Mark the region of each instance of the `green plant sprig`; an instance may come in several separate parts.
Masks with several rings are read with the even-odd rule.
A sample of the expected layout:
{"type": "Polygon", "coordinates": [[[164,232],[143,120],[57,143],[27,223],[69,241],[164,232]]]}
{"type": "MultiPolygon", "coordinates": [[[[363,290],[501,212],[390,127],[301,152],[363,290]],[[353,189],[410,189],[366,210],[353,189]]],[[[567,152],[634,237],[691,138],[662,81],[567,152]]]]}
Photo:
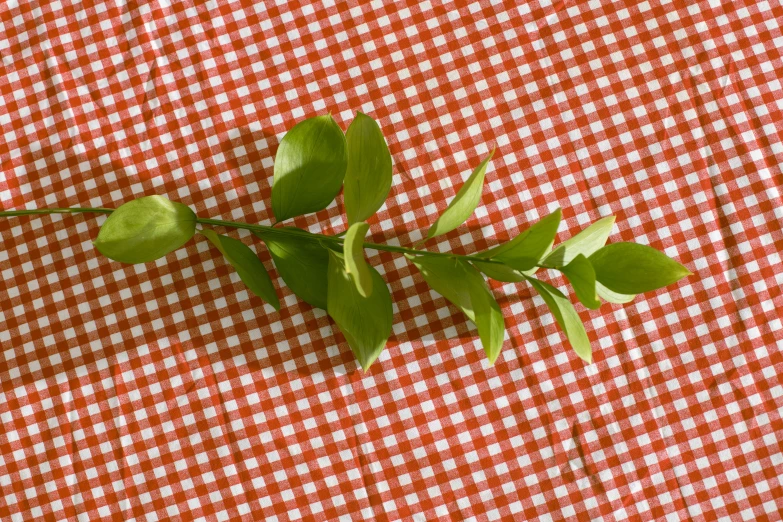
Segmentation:
{"type": "MultiPolygon", "coordinates": [[[[280,276],[296,296],[315,307],[324,308],[337,325],[365,372],[381,353],[391,333],[393,321],[391,295],[381,275],[365,260],[364,249],[401,253],[418,269],[429,286],[457,307],[475,324],[489,363],[494,363],[502,348],[505,335],[503,314],[486,281],[487,277],[506,283],[528,282],[541,295],[578,356],[591,363],[592,352],[588,336],[573,304],[559,289],[533,276],[541,268],[557,270],[564,275],[578,301],[589,309],[597,309],[602,302],[629,303],[637,294],[665,287],[691,274],[686,268],[655,249],[633,243],[607,243],[615,217],[604,217],[555,247],[561,212],[559,208],[504,244],[473,255],[438,252],[363,241],[371,226],[365,221],[381,208],[391,188],[392,158],[377,122],[359,112],[345,134],[330,115],[311,118],[294,126],[282,140],[275,159],[271,204],[277,224],[293,217],[325,209],[343,188],[349,229],[337,235],[319,234],[296,228],[254,224],[199,217],[187,206],[155,194],[132,200],[115,209],[80,207],[0,211],[0,217],[76,213],[110,214],[93,243],[97,250],[112,260],[131,264],[152,262],[184,246],[197,233],[207,238],[224,256],[252,292],[279,310],[280,304],[275,285],[255,252],[242,242],[204,227],[224,227],[249,230],[265,242],[280,276]]],[[[480,201],[486,171],[494,153],[494,148],[479,164],[417,246],[457,228],[471,216],[480,201]]]]}

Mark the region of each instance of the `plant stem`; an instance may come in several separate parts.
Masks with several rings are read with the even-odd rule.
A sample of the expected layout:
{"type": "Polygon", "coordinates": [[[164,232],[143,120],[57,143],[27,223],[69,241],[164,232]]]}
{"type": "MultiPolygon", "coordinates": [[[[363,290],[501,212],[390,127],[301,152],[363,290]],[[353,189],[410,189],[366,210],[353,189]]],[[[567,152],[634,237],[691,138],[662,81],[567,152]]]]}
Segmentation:
{"type": "Polygon", "coordinates": [[[0,211],[0,217],[8,217],[28,215],[62,214],[73,213],[97,213],[110,214],[114,209],[96,208],[83,208],[75,207],[73,208],[63,208],[41,209],[20,210],[6,211],[0,211]]]}
{"type": "MultiPolygon", "coordinates": [[[[327,241],[342,244],[344,237],[318,234],[287,228],[277,228],[267,225],[259,225],[206,218],[197,218],[197,222],[205,225],[220,226],[274,234],[290,236],[294,235],[312,241],[327,241]]],[[[442,257],[472,261],[479,259],[484,263],[497,264],[503,264],[501,262],[489,259],[481,259],[476,256],[464,255],[449,253],[433,252],[397,246],[364,242],[364,247],[368,249],[421,256],[442,257]]],[[[95,213],[108,214],[112,213],[114,209],[98,208],[85,208],[75,207],[73,208],[57,208],[24,210],[0,211],[0,217],[7,217],[29,215],[61,214],[78,213],[95,213]]]]}

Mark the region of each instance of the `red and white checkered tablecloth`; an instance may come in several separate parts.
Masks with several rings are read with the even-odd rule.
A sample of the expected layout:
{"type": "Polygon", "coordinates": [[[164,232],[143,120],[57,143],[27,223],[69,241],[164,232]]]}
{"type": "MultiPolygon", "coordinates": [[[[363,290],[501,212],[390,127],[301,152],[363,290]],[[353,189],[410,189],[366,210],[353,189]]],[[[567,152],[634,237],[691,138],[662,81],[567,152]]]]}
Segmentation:
{"type": "MultiPolygon", "coordinates": [[[[783,8],[778,1],[622,1],[334,2],[111,2],[5,1],[0,5],[0,205],[6,209],[79,206],[114,207],[145,194],[162,194],[190,205],[200,216],[269,223],[273,156],[281,137],[296,121],[329,111],[345,129],[357,110],[374,116],[386,135],[395,163],[391,197],[371,223],[372,241],[407,245],[419,238],[480,159],[496,143],[481,206],[469,221],[430,248],[470,253],[496,245],[557,206],[563,207],[562,239],[603,215],[618,216],[612,241],[633,240],[666,251],[697,274],[672,287],[593,312],[578,307],[594,347],[594,363],[588,366],[572,353],[541,299],[523,284],[491,283],[506,318],[508,339],[495,367],[488,366],[475,329],[399,256],[369,251],[369,260],[383,273],[393,294],[395,326],[387,350],[366,375],[325,313],[300,302],[282,284],[263,244],[243,231],[237,235],[257,250],[281,291],[280,313],[249,294],[219,253],[202,238],[157,263],[129,266],[107,260],[91,246],[104,217],[81,215],[0,218],[0,520],[25,520],[780,520],[783,509],[783,326],[781,322],[783,226],[783,8]]],[[[344,228],[341,197],[326,210],[294,221],[299,226],[332,234],[344,228]]]]}

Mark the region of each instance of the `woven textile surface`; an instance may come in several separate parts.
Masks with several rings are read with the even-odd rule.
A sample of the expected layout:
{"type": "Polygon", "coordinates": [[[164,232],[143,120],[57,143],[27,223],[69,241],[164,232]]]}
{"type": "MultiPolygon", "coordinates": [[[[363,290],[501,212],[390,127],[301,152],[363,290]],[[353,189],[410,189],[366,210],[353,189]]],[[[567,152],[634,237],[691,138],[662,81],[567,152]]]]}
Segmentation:
{"type": "MultiPolygon", "coordinates": [[[[782,309],[783,188],[783,8],[778,1],[409,2],[152,2],[1,2],[0,6],[0,204],[5,209],[87,206],[114,208],[141,195],[160,194],[189,205],[199,216],[269,224],[273,156],[285,131],[304,118],[329,112],[345,129],[359,110],[378,120],[394,158],[394,180],[389,200],[372,220],[369,241],[409,246],[420,238],[483,156],[496,145],[480,207],[467,223],[426,247],[470,254],[507,240],[557,207],[562,207],[561,241],[602,216],[618,216],[610,241],[636,241],[665,251],[696,274],[671,287],[592,312],[577,306],[593,345],[594,363],[587,365],[573,353],[542,300],[525,284],[490,283],[505,315],[508,339],[495,366],[487,365],[474,325],[428,286],[404,257],[368,250],[368,259],[384,276],[394,297],[394,330],[387,349],[366,374],[327,315],[297,299],[281,282],[264,244],[246,232],[227,232],[255,248],[276,283],[283,303],[279,313],[249,293],[219,252],[200,236],[159,262],[128,266],[101,257],[91,243],[106,217],[87,214],[0,218],[0,520],[781,520],[783,463],[782,309]]],[[[330,234],[344,230],[342,195],[327,210],[293,220],[296,226],[330,234]]],[[[565,289],[565,280],[552,271],[542,277],[565,289]]]]}

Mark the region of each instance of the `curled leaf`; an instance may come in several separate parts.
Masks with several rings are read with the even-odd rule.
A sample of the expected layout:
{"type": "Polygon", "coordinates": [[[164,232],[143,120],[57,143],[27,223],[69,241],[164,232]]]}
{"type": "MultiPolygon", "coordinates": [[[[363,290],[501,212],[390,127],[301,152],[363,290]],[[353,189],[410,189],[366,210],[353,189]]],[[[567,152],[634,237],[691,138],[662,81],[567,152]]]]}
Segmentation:
{"type": "MultiPolygon", "coordinates": [[[[317,241],[311,240],[305,237],[271,232],[253,232],[264,241],[269,250],[279,274],[291,291],[301,299],[311,305],[325,310],[327,306],[327,274],[329,258],[327,250],[317,241]]],[[[285,227],[281,230],[295,230],[307,236],[308,232],[292,227],[285,227]]]]}
{"type": "Polygon", "coordinates": [[[544,300],[559,325],[566,335],[569,342],[577,355],[588,363],[592,362],[592,353],[590,343],[583,324],[571,301],[561,292],[556,288],[535,278],[527,277],[528,280],[544,300]]]}
{"type": "Polygon", "coordinates": [[[345,266],[347,274],[349,274],[356,285],[357,289],[361,296],[368,297],[372,291],[372,284],[373,280],[370,268],[364,257],[363,240],[369,229],[369,225],[364,222],[352,224],[345,235],[344,248],[345,266]]]}
{"type": "Polygon", "coordinates": [[[324,209],[331,203],[341,188],[347,167],[346,141],[343,132],[331,116],[327,115],[314,117],[303,121],[294,126],[282,139],[275,158],[272,192],[272,207],[276,220],[280,222],[290,218],[324,209]]]}
{"type": "Polygon", "coordinates": [[[405,255],[419,270],[429,286],[461,310],[477,327],[480,339],[490,364],[494,364],[502,348],[505,332],[504,319],[498,304],[480,273],[463,260],[444,257],[411,256],[405,255]]]}
{"type": "Polygon", "coordinates": [[[348,344],[365,372],[381,353],[391,333],[393,317],[392,303],[389,291],[381,275],[372,267],[368,267],[371,273],[373,292],[367,298],[360,294],[356,285],[345,269],[345,261],[339,253],[329,250],[327,311],[347,340],[348,344]]]}
{"type": "Polygon", "coordinates": [[[480,201],[487,166],[494,153],[494,148],[477,167],[473,171],[468,179],[460,189],[455,197],[429,230],[426,239],[430,239],[437,236],[444,234],[453,230],[466,221],[474,211],[480,201]]]}
{"type": "Polygon", "coordinates": [[[344,184],[344,201],[348,223],[352,224],[366,220],[374,214],[382,206],[388,195],[392,181],[392,158],[380,128],[375,120],[359,111],[346,132],[347,152],[348,161],[344,184]]]}
{"type": "Polygon", "coordinates": [[[144,263],[156,260],[181,247],[194,236],[196,224],[196,214],[187,206],[158,195],[139,198],[125,203],[115,210],[102,225],[94,244],[97,249],[108,258],[125,263],[144,263]]]}
{"type": "Polygon", "coordinates": [[[688,269],[657,250],[648,246],[627,242],[620,242],[607,245],[592,254],[589,259],[594,268],[597,280],[608,289],[614,292],[622,294],[636,294],[655,290],[669,285],[691,274],[688,269]]]}
{"type": "Polygon", "coordinates": [[[240,278],[254,294],[272,305],[276,310],[280,310],[280,303],[275,289],[267,271],[255,252],[242,242],[229,236],[220,235],[209,229],[205,229],[200,231],[224,256],[229,263],[235,268],[240,278]]]}

